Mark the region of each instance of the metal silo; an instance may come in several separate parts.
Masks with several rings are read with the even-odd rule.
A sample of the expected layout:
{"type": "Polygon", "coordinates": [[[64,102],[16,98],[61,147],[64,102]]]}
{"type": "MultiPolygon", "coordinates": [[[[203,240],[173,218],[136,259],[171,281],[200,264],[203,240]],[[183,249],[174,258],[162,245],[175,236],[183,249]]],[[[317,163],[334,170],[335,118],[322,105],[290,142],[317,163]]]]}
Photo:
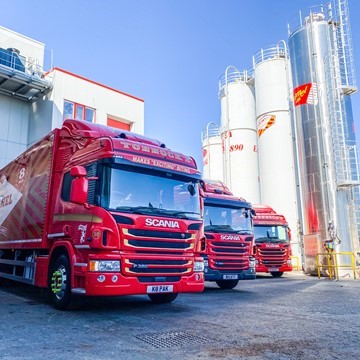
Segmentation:
{"type": "MultiPolygon", "coordinates": [[[[334,7],[321,8],[316,11],[312,10],[301,22],[300,27],[292,30],[289,39],[289,46],[292,72],[294,104],[298,149],[299,184],[302,213],[302,225],[306,272],[315,273],[315,257],[318,252],[323,252],[325,240],[334,239],[336,252],[359,252],[359,190],[359,173],[355,140],[353,132],[350,94],[356,90],[355,78],[352,63],[352,53],[347,0],[337,0],[334,7]]],[[[339,262],[350,263],[348,259],[341,257],[339,262]]]]}
{"type": "Polygon", "coordinates": [[[222,138],[224,154],[224,181],[226,184],[235,195],[244,197],[248,201],[255,203],[260,203],[259,171],[258,164],[257,141],[254,84],[254,76],[246,71],[241,72],[232,66],[229,66],[219,80],[219,96],[221,103],[221,110],[222,138]]]}
{"type": "Polygon", "coordinates": [[[285,215],[293,235],[293,253],[300,257],[300,248],[297,239],[299,217],[298,216],[294,162],[292,121],[289,102],[290,86],[290,69],[289,58],[286,43],[282,41],[276,45],[262,49],[253,56],[253,62],[255,82],[256,106],[258,145],[260,178],[261,200],[263,204],[269,204],[279,213],[285,215]]]}
{"type": "Polygon", "coordinates": [[[223,181],[223,159],[222,142],[221,138],[220,129],[215,123],[208,123],[207,127],[202,133],[202,144],[203,166],[203,178],[214,180],[218,180],[223,181]]]}

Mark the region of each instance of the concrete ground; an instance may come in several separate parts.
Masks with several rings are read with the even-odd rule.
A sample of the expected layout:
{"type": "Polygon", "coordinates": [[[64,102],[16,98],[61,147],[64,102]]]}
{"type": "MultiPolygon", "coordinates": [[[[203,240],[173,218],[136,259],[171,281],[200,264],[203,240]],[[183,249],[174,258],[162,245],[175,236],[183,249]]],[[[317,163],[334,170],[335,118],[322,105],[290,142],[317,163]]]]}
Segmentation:
{"type": "Polygon", "coordinates": [[[106,299],[102,298],[87,300],[82,310],[66,312],[57,311],[48,304],[43,293],[38,289],[21,284],[12,284],[0,287],[0,359],[8,360],[13,359],[122,359],[156,360],[194,359],[198,360],[213,359],[229,360],[238,359],[277,359],[360,359],[360,280],[332,280],[308,276],[295,271],[277,279],[264,275],[252,281],[242,281],[234,290],[220,290],[215,283],[206,283],[205,292],[198,294],[180,294],[172,304],[154,305],[144,296],[131,296],[106,299]]]}

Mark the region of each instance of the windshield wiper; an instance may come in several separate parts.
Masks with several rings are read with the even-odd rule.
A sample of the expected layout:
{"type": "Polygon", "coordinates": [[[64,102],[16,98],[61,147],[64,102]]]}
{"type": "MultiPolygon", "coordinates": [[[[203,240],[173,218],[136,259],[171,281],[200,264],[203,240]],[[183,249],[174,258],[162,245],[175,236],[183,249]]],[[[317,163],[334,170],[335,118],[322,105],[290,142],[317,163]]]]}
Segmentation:
{"type": "Polygon", "coordinates": [[[241,234],[252,234],[252,231],[250,230],[237,230],[236,233],[241,234]]]}
{"type": "Polygon", "coordinates": [[[255,241],[255,243],[261,243],[268,242],[269,240],[269,238],[267,237],[259,237],[261,238],[256,238],[255,241]]]}
{"type": "Polygon", "coordinates": [[[154,208],[143,206],[132,207],[130,206],[119,206],[115,208],[117,209],[115,210],[119,210],[133,213],[138,214],[146,214],[156,212],[156,208],[154,208]]]}
{"type": "Polygon", "coordinates": [[[155,207],[150,203],[149,202],[149,207],[143,206],[132,207],[130,206],[119,206],[115,209],[117,210],[129,212],[137,214],[154,214],[165,215],[182,218],[185,219],[196,219],[201,216],[197,213],[193,212],[181,211],[164,209],[155,207]],[[198,215],[196,217],[192,216],[194,215],[198,215]]]}
{"type": "Polygon", "coordinates": [[[181,218],[186,219],[196,219],[200,218],[200,214],[195,212],[187,211],[182,211],[163,209],[159,209],[159,213],[166,214],[172,216],[181,218]],[[197,216],[194,216],[195,215],[197,216]]]}
{"type": "Polygon", "coordinates": [[[206,227],[205,225],[204,231],[219,233],[227,232],[228,233],[237,233],[237,231],[233,229],[230,225],[207,225],[206,227]]]}

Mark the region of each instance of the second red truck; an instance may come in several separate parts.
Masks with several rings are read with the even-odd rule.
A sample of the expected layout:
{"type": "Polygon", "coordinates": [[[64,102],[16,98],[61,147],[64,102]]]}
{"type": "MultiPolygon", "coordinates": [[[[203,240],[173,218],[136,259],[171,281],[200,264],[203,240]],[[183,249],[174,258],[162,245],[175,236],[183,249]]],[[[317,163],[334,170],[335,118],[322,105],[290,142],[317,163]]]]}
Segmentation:
{"type": "Polygon", "coordinates": [[[206,239],[206,252],[204,256],[205,274],[205,281],[215,281],[220,288],[225,289],[232,289],[237,285],[239,280],[256,279],[255,266],[255,260],[253,256],[254,246],[254,240],[251,215],[251,204],[241,198],[235,197],[226,186],[226,185],[219,181],[204,180],[201,184],[201,193],[204,203],[204,228],[206,239]]]}

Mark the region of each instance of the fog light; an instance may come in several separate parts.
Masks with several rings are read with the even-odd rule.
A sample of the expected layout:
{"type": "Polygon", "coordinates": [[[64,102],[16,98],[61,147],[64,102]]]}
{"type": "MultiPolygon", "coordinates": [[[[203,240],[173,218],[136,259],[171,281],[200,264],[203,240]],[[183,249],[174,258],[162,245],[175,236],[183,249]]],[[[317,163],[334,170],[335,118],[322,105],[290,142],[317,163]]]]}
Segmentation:
{"type": "Polygon", "coordinates": [[[99,275],[97,278],[98,282],[99,282],[101,283],[105,281],[105,275],[99,275]]]}
{"type": "Polygon", "coordinates": [[[115,260],[90,260],[89,265],[89,270],[92,271],[111,272],[120,272],[120,262],[119,260],[113,261],[115,260]]]}
{"type": "Polygon", "coordinates": [[[112,282],[115,282],[113,283],[117,282],[118,278],[118,276],[117,275],[113,275],[112,278],[112,282]]]}

